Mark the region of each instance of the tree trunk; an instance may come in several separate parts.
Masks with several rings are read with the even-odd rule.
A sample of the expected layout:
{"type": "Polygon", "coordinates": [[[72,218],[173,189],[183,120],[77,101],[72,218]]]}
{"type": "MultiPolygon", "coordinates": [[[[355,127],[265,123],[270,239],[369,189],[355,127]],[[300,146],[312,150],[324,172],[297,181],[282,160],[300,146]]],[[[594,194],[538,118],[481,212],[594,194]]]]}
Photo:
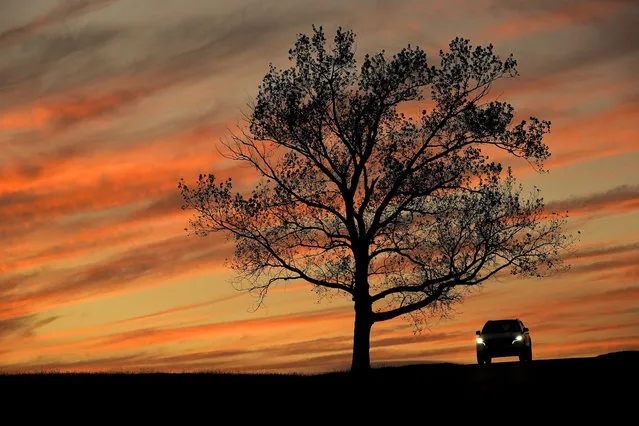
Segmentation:
{"type": "Polygon", "coordinates": [[[355,290],[353,299],[355,315],[354,324],[353,350],[351,372],[358,375],[370,371],[370,335],[373,322],[372,304],[372,300],[369,293],[368,270],[369,266],[368,245],[361,242],[356,245],[355,256],[355,290]]]}
{"type": "Polygon", "coordinates": [[[367,301],[359,301],[355,300],[355,316],[354,327],[353,350],[351,371],[354,373],[364,373],[370,370],[370,336],[372,324],[372,314],[371,303],[367,301]]]}

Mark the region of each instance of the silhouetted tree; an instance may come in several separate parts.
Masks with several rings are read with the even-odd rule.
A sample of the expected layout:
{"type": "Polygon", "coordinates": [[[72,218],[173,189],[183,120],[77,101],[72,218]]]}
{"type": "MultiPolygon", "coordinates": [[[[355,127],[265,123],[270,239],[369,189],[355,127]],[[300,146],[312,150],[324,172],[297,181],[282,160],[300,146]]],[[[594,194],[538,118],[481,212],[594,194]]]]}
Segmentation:
{"type": "Polygon", "coordinates": [[[179,184],[185,203],[182,208],[196,210],[191,225],[198,235],[224,230],[235,239],[234,267],[242,280],[262,297],[276,281],[306,280],[321,293],[333,288],[351,296],[354,303],[353,371],[370,369],[370,330],[374,323],[405,315],[415,320],[435,311],[444,312],[471,287],[478,285],[505,269],[517,275],[540,276],[560,264],[559,250],[564,246],[563,218],[546,215],[536,189],[525,198],[509,170],[502,172],[502,164],[490,161],[485,148],[523,158],[540,171],[550,152],[542,140],[551,123],[533,118],[513,125],[513,106],[503,101],[484,101],[493,83],[500,78],[517,76],[516,62],[511,56],[502,61],[493,51],[493,45],[472,47],[468,40],[457,38],[450,43],[448,52],[439,51],[440,63],[430,66],[423,49],[409,46],[388,59],[383,52],[366,56],[357,68],[353,32],[339,29],[328,47],[323,29],[314,27],[312,35],[299,35],[289,57],[292,67],[282,70],[271,65],[247,118],[248,127],[224,141],[228,157],[252,165],[263,178],[250,194],[233,193],[231,178],[218,183],[213,174],[201,175],[195,187],[179,184]],[[398,106],[406,103],[419,111],[416,117],[398,112],[398,106]],[[420,104],[427,92],[433,102],[420,104]]]}

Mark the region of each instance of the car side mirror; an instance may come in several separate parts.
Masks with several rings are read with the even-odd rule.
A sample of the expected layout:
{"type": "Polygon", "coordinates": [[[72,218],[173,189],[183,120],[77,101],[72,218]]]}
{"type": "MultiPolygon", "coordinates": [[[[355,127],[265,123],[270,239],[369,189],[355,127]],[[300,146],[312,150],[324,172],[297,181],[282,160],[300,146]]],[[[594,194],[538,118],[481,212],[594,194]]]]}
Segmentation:
{"type": "Polygon", "coordinates": [[[526,327],[524,327],[523,330],[524,333],[529,332],[529,329],[526,327]]]}
{"type": "Polygon", "coordinates": [[[479,335],[481,334],[479,330],[477,330],[476,333],[476,335],[480,336],[479,335]]]}

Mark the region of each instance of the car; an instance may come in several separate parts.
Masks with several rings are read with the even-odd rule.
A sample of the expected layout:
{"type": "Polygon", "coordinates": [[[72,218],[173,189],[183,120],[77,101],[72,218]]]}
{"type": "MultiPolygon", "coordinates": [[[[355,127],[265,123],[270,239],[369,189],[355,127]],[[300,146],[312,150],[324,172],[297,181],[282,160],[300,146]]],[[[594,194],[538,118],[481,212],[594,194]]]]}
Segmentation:
{"type": "Polygon", "coordinates": [[[493,358],[517,356],[521,362],[532,361],[532,339],[529,330],[519,318],[509,319],[488,320],[484,325],[481,331],[477,330],[476,344],[477,360],[478,364],[490,364],[493,358]]]}

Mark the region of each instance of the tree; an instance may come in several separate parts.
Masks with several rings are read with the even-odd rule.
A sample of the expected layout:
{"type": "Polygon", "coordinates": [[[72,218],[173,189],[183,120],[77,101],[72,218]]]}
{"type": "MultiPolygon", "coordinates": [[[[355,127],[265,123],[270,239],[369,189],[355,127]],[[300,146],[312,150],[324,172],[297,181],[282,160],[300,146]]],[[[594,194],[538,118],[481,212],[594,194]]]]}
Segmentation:
{"type": "Polygon", "coordinates": [[[234,193],[231,178],[218,182],[213,174],[202,174],[193,188],[181,180],[179,185],[184,201],[183,209],[195,210],[190,223],[198,236],[224,230],[234,240],[235,250],[232,266],[249,289],[263,298],[271,286],[280,281],[305,280],[321,293],[332,289],[351,297],[354,304],[354,328],[352,372],[370,369],[370,335],[372,324],[402,316],[419,319],[435,311],[444,312],[468,291],[504,270],[522,276],[543,276],[561,264],[560,250],[568,241],[562,230],[565,218],[546,214],[537,188],[527,197],[509,169],[490,159],[491,151],[521,158],[540,171],[550,154],[542,139],[550,130],[550,122],[531,117],[514,125],[514,108],[506,102],[486,99],[495,80],[518,76],[512,55],[503,60],[493,52],[493,45],[473,47],[467,39],[454,38],[447,52],[439,51],[439,63],[431,66],[423,49],[409,46],[388,59],[383,52],[365,56],[359,68],[355,56],[353,31],[337,30],[332,45],[327,46],[324,30],[314,26],[312,35],[300,34],[288,55],[293,66],[282,70],[272,65],[263,79],[244,128],[223,142],[227,157],[252,166],[261,178],[250,194],[234,193]],[[417,117],[398,111],[405,104],[419,109],[417,117]],[[423,102],[428,92],[432,103],[423,102]]]}

